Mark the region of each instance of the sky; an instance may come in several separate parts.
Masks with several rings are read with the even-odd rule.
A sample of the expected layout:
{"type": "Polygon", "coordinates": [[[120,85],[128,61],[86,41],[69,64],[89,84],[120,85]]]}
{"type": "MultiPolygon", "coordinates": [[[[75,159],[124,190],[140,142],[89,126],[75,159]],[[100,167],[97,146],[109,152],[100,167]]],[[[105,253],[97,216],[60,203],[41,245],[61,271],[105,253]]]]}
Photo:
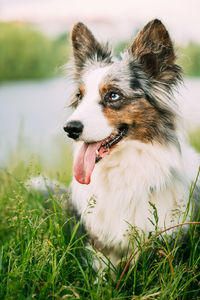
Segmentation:
{"type": "MultiPolygon", "coordinates": [[[[200,0],[114,0],[29,0],[0,0],[0,20],[25,20],[40,23],[44,25],[51,23],[57,24],[65,22],[71,24],[78,21],[103,23],[112,29],[109,34],[115,36],[124,34],[125,36],[134,30],[130,28],[130,24],[134,27],[143,26],[150,20],[154,18],[158,18],[162,20],[176,40],[183,42],[190,40],[194,40],[200,42],[200,0]]],[[[105,31],[102,36],[106,35],[105,31]]]]}

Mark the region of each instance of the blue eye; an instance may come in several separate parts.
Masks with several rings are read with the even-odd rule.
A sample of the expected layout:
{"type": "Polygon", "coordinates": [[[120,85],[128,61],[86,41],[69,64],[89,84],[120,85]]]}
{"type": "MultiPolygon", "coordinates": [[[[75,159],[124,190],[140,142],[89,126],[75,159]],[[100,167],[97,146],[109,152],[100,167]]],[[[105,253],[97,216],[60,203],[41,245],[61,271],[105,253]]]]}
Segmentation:
{"type": "Polygon", "coordinates": [[[115,101],[119,100],[120,97],[119,94],[115,93],[111,93],[109,98],[113,101],[115,101]]]}

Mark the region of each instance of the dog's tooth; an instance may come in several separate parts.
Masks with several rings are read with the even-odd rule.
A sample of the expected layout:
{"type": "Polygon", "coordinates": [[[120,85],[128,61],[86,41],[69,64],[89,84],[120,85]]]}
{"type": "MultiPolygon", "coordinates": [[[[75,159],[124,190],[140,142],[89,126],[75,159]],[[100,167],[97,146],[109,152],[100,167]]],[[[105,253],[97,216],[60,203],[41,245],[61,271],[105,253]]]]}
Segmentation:
{"type": "Polygon", "coordinates": [[[97,150],[95,151],[97,156],[99,156],[99,151],[97,150]]]}

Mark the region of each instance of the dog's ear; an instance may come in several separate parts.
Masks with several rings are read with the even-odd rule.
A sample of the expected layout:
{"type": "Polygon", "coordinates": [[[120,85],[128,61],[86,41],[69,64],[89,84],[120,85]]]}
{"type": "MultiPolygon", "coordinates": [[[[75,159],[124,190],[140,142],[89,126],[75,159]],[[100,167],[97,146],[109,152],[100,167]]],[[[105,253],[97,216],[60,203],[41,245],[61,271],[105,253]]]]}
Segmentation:
{"type": "Polygon", "coordinates": [[[129,49],[129,51],[139,62],[142,66],[145,72],[152,78],[173,83],[180,75],[180,69],[175,63],[176,58],[173,45],[167,30],[160,20],[156,19],[150,22],[140,31],[135,40],[129,49]]]}
{"type": "Polygon", "coordinates": [[[97,41],[89,29],[82,23],[77,23],[73,28],[71,36],[72,42],[75,65],[78,71],[81,71],[87,61],[87,60],[91,60],[104,61],[109,63],[111,59],[111,53],[109,50],[107,45],[103,46],[97,41]]]}

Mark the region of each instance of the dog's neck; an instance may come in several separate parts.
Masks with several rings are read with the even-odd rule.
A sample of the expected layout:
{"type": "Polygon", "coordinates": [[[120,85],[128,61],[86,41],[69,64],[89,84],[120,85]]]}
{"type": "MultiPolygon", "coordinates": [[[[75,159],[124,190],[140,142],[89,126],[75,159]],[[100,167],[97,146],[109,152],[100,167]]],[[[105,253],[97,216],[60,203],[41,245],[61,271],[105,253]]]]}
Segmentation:
{"type": "Polygon", "coordinates": [[[140,189],[144,192],[144,189],[149,190],[155,190],[159,191],[171,184],[171,181],[175,179],[178,180],[181,178],[181,173],[182,165],[180,152],[176,145],[162,145],[157,143],[147,144],[136,141],[123,141],[119,147],[113,151],[110,155],[106,157],[99,163],[95,167],[93,177],[95,181],[95,177],[102,178],[103,182],[109,186],[116,182],[116,186],[120,186],[122,188],[130,187],[138,193],[140,189]]]}

